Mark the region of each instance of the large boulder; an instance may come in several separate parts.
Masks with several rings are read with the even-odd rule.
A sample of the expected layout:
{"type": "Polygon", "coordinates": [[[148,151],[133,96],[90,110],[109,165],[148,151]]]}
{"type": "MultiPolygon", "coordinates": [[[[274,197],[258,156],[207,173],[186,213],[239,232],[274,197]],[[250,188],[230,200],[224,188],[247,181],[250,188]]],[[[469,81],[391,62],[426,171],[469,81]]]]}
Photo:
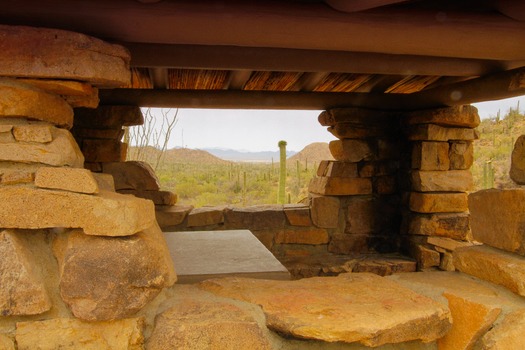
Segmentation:
{"type": "Polygon", "coordinates": [[[520,185],[525,185],[525,135],[521,135],[515,142],[511,157],[511,166],[509,174],[511,179],[516,183],[520,185]]]}

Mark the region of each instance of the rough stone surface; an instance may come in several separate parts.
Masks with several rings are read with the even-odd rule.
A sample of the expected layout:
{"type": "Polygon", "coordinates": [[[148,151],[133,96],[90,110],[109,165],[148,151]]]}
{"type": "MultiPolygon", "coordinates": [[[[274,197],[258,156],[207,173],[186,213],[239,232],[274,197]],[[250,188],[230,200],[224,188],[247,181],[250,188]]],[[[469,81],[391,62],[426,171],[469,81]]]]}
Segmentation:
{"type": "Polygon", "coordinates": [[[0,227],[9,228],[22,228],[33,229],[58,227],[77,228],[82,228],[87,235],[116,236],[128,236],[152,226],[155,220],[153,202],[133,197],[110,192],[101,192],[97,195],[90,195],[61,191],[37,189],[26,187],[0,187],[0,227]]]}
{"type": "Polygon", "coordinates": [[[515,311],[506,316],[502,322],[497,325],[483,336],[482,341],[482,349],[499,350],[511,350],[523,348],[523,337],[525,333],[525,309],[520,309],[522,310],[515,311]]]}
{"type": "Polygon", "coordinates": [[[233,298],[253,303],[261,306],[266,315],[268,327],[278,332],[299,338],[323,340],[329,342],[359,342],[368,346],[377,346],[388,343],[399,343],[412,340],[432,341],[444,335],[450,327],[450,315],[445,307],[427,298],[417,294],[389,280],[372,274],[343,274],[336,277],[312,278],[289,282],[234,278],[203,281],[199,287],[221,296],[233,298]]]}
{"type": "Polygon", "coordinates": [[[96,129],[77,127],[74,126],[71,130],[76,139],[108,139],[121,140],[124,134],[124,129],[121,127],[117,127],[109,129],[96,129]]]}
{"type": "Polygon", "coordinates": [[[53,141],[44,144],[40,143],[25,142],[7,143],[3,144],[0,148],[0,160],[5,161],[25,163],[39,163],[54,166],[66,166],[78,168],[83,168],[84,158],[75,140],[69,131],[62,129],[53,128],[52,132],[53,136],[53,141]]]}
{"type": "Polygon", "coordinates": [[[99,190],[106,191],[115,192],[115,189],[113,177],[111,175],[102,173],[96,173],[92,172],[91,174],[94,178],[97,183],[99,190]]]}
{"type": "Polygon", "coordinates": [[[459,248],[454,251],[454,264],[458,270],[495,284],[501,285],[514,292],[525,297],[525,258],[520,256],[509,253],[486,246],[471,246],[459,248]]]}
{"type": "Polygon", "coordinates": [[[0,76],[36,78],[67,79],[78,81],[87,81],[95,85],[107,87],[119,87],[129,85],[131,77],[129,67],[130,56],[126,49],[120,46],[106,43],[98,39],[81,34],[62,30],[21,26],[1,25],[0,30],[0,53],[0,76]],[[38,56],[38,60],[33,59],[38,56]]]}
{"type": "MultiPolygon", "coordinates": [[[[73,124],[73,110],[63,99],[56,95],[45,92],[30,85],[24,84],[12,79],[0,78],[0,117],[19,118],[23,118],[43,121],[51,123],[58,126],[70,128],[73,124]]],[[[0,67],[3,67],[1,62],[5,52],[1,49],[2,55],[0,58],[0,67]]],[[[0,40],[0,49],[4,46],[3,40],[0,40]]],[[[4,26],[0,26],[0,32],[4,26]]],[[[15,46],[19,46],[18,42],[15,46]]],[[[4,75],[0,73],[0,76],[4,75]]]]}
{"type": "Polygon", "coordinates": [[[373,193],[381,195],[395,194],[398,188],[398,184],[396,176],[378,176],[374,177],[372,183],[373,193]]]}
{"type": "Polygon", "coordinates": [[[354,177],[358,177],[358,163],[353,162],[333,161],[323,160],[319,165],[317,172],[317,176],[336,177],[348,177],[352,178],[354,177]]]}
{"type": "Polygon", "coordinates": [[[51,189],[56,189],[80,193],[91,194],[98,193],[99,190],[97,182],[90,171],[86,169],[72,168],[41,167],[36,171],[35,178],[35,184],[37,187],[51,189]]]}
{"type": "Polygon", "coordinates": [[[319,123],[324,126],[334,126],[339,123],[349,123],[358,126],[367,126],[369,127],[376,126],[385,128],[393,123],[397,122],[395,113],[383,111],[384,110],[376,110],[360,108],[334,108],[321,113],[318,118],[319,123]]]}
{"type": "Polygon", "coordinates": [[[126,194],[145,199],[150,200],[156,205],[164,205],[168,206],[175,205],[178,198],[176,194],[172,192],[168,191],[132,190],[118,190],[116,191],[122,194],[126,194]]]}
{"type": "Polygon", "coordinates": [[[367,234],[336,234],[331,237],[328,247],[328,251],[335,254],[347,255],[363,253],[368,253],[372,250],[369,246],[369,241],[371,236],[367,234]]]}
{"type": "Polygon", "coordinates": [[[25,315],[31,315],[43,313],[51,308],[51,301],[49,296],[43,283],[43,277],[37,271],[35,262],[30,251],[24,241],[17,236],[24,232],[16,232],[12,230],[5,230],[0,232],[0,312],[0,316],[25,315]]]}
{"type": "Polygon", "coordinates": [[[286,222],[286,218],[283,207],[282,205],[259,205],[258,206],[227,208],[225,211],[225,227],[228,229],[241,229],[260,230],[279,229],[284,228],[286,222]]]}
{"type": "Polygon", "coordinates": [[[422,245],[416,245],[413,249],[413,254],[418,264],[418,269],[423,269],[431,267],[440,266],[440,256],[439,252],[429,248],[422,245]]]}
{"type": "Polygon", "coordinates": [[[289,224],[293,226],[312,226],[312,221],[310,215],[310,210],[309,206],[301,204],[284,204],[284,212],[289,224]]]}
{"type": "Polygon", "coordinates": [[[100,162],[104,163],[113,162],[124,162],[127,148],[123,143],[117,140],[105,139],[84,139],[82,143],[82,152],[84,155],[86,162],[100,162]]]}
{"type": "Polygon", "coordinates": [[[450,143],[449,160],[450,158],[450,170],[463,170],[470,169],[473,164],[474,160],[474,148],[472,142],[458,141],[450,143]]]}
{"type": "Polygon", "coordinates": [[[468,247],[473,245],[473,243],[460,241],[455,240],[450,238],[432,236],[427,238],[426,242],[437,247],[439,247],[445,249],[449,251],[454,251],[458,248],[464,247],[468,247]]]}
{"type": "Polygon", "coordinates": [[[310,207],[312,220],[315,226],[322,228],[335,228],[338,226],[339,216],[340,200],[336,197],[313,195],[310,196],[311,203],[310,207]]]}
{"type": "Polygon", "coordinates": [[[346,123],[337,123],[333,126],[329,126],[327,130],[337,138],[340,139],[361,139],[369,137],[373,137],[384,136],[386,133],[386,129],[378,127],[362,127],[358,126],[354,123],[346,123]]]}
{"type": "Polygon", "coordinates": [[[431,170],[449,170],[450,165],[449,154],[449,142],[421,142],[416,144],[413,146],[412,159],[412,168],[426,171],[431,170]]]}
{"type": "Polygon", "coordinates": [[[409,206],[411,210],[420,213],[432,213],[463,212],[468,211],[468,197],[467,193],[433,193],[411,192],[409,206]]]}
{"type": "Polygon", "coordinates": [[[187,227],[203,226],[214,225],[219,224],[224,222],[224,207],[204,207],[193,209],[188,215],[187,227]]]}
{"type": "Polygon", "coordinates": [[[525,255],[525,189],[518,189],[498,190],[494,189],[478,191],[469,195],[469,207],[471,214],[471,224],[473,237],[475,240],[497,248],[516,253],[521,255],[525,255]]]}
{"type": "Polygon", "coordinates": [[[285,229],[278,231],[275,237],[275,243],[280,244],[313,244],[311,245],[325,244],[329,242],[329,235],[325,229],[315,228],[297,228],[295,229],[285,229]]]}
{"type": "Polygon", "coordinates": [[[368,234],[373,232],[377,229],[379,229],[378,221],[376,215],[378,211],[378,203],[371,197],[362,198],[361,197],[351,200],[348,204],[346,216],[346,222],[345,233],[356,234],[368,234]]]}
{"type": "Polygon", "coordinates": [[[415,235],[440,236],[463,240],[464,240],[471,236],[470,223],[470,215],[467,213],[456,213],[450,214],[446,213],[442,214],[414,214],[410,214],[408,226],[408,233],[415,235]]]}
{"type": "Polygon", "coordinates": [[[362,162],[358,163],[358,167],[359,177],[364,177],[383,176],[396,174],[399,168],[399,163],[395,161],[387,161],[385,162],[362,162]]]}
{"type": "Polygon", "coordinates": [[[509,174],[511,179],[516,183],[520,185],[525,185],[525,135],[521,135],[516,141],[514,145],[511,157],[511,166],[509,174]]]}
{"type": "Polygon", "coordinates": [[[138,311],[150,301],[165,287],[171,286],[176,280],[176,275],[167,245],[159,226],[155,225],[130,237],[113,237],[109,238],[84,235],[81,230],[72,230],[68,234],[60,235],[54,242],[55,255],[59,263],[60,277],[60,293],[65,303],[69,305],[73,314],[78,318],[91,321],[100,320],[111,320],[129,317],[138,311]]]}
{"type": "Polygon", "coordinates": [[[193,210],[193,206],[188,206],[177,205],[173,206],[156,206],[156,218],[158,223],[161,228],[176,226],[182,223],[187,216],[190,211],[193,210]]]}
{"type": "Polygon", "coordinates": [[[20,170],[0,170],[0,183],[3,185],[7,185],[26,184],[34,182],[34,175],[35,175],[32,171],[20,170]]]}
{"type": "Polygon", "coordinates": [[[40,321],[20,322],[16,323],[16,339],[19,350],[29,350],[33,349],[48,350],[60,349],[67,350],[85,349],[86,350],[112,350],[116,349],[135,350],[143,349],[144,339],[143,332],[144,320],[140,318],[133,318],[120,320],[116,320],[111,322],[85,322],[71,318],[58,318],[40,321]]]}
{"type": "Polygon", "coordinates": [[[371,194],[372,192],[372,182],[370,178],[361,178],[339,177],[316,177],[311,180],[308,188],[309,192],[322,195],[341,196],[371,194]]]}
{"type": "Polygon", "coordinates": [[[154,171],[148,163],[137,161],[128,161],[124,162],[116,162],[104,163],[101,170],[105,173],[111,174],[114,178],[116,190],[128,189],[145,190],[160,190],[160,185],[158,179],[154,171]]]}
{"type": "Polygon", "coordinates": [[[227,349],[234,350],[241,349],[268,350],[272,349],[270,343],[255,320],[242,309],[232,304],[224,302],[189,301],[173,307],[163,312],[156,317],[154,330],[147,344],[147,350],[174,349],[193,349],[197,350],[212,349],[227,349]]]}
{"type": "Polygon", "coordinates": [[[473,180],[471,172],[468,170],[452,170],[450,171],[413,171],[411,176],[412,184],[412,190],[423,192],[444,191],[444,192],[451,191],[466,192],[472,189],[473,185],[473,180]]]}
{"type": "Polygon", "coordinates": [[[47,143],[53,141],[52,129],[51,125],[39,124],[31,124],[27,125],[21,125],[13,127],[13,135],[17,142],[28,142],[47,143]]]}
{"type": "Polygon", "coordinates": [[[367,141],[361,140],[346,139],[344,140],[337,140],[329,142],[329,148],[332,155],[337,161],[358,162],[364,160],[374,160],[374,154],[372,149],[367,141]]]}
{"type": "Polygon", "coordinates": [[[100,106],[96,109],[84,108],[79,108],[75,110],[75,126],[87,128],[100,129],[111,129],[124,126],[129,126],[142,125],[144,122],[143,114],[138,106],[100,106]]]}
{"type": "Polygon", "coordinates": [[[414,125],[409,128],[408,139],[412,141],[444,141],[459,140],[472,141],[479,138],[478,132],[474,129],[468,128],[456,128],[444,127],[433,124],[422,124],[418,125],[414,125]]]}
{"type": "Polygon", "coordinates": [[[465,105],[461,106],[457,106],[436,109],[422,110],[407,113],[405,116],[405,120],[409,125],[420,124],[435,124],[443,126],[474,128],[480,124],[480,118],[476,107],[469,105],[465,105]]]}
{"type": "Polygon", "coordinates": [[[5,350],[15,350],[15,347],[13,339],[12,339],[6,335],[0,333],[0,349],[5,350]]]}

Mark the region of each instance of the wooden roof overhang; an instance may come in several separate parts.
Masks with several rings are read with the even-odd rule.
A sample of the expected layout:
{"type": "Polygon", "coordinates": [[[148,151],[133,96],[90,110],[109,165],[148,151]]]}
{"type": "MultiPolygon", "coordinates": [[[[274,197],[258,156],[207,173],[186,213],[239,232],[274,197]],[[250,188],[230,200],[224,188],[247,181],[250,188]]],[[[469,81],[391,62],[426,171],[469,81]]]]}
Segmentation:
{"type": "Polygon", "coordinates": [[[401,110],[429,108],[498,99],[525,94],[525,2],[518,0],[455,1],[450,0],[343,0],[231,1],[81,0],[10,0],[1,2],[0,23],[7,24],[38,26],[76,31],[121,44],[131,52],[132,80],[127,88],[100,90],[102,103],[165,107],[304,109],[323,109],[346,106],[401,110]]]}

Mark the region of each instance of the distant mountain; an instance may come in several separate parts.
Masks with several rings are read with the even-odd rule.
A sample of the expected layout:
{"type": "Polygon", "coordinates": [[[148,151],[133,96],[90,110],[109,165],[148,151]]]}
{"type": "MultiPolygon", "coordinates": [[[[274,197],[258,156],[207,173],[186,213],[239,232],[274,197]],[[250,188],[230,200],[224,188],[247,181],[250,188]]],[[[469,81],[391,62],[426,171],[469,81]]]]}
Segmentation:
{"type": "Polygon", "coordinates": [[[193,149],[185,148],[175,148],[166,151],[165,160],[169,162],[180,163],[205,164],[227,164],[232,163],[228,161],[217,157],[204,150],[193,149]]]}
{"type": "MultiPolygon", "coordinates": [[[[205,148],[203,150],[219,158],[230,161],[239,162],[272,162],[272,157],[275,162],[279,162],[279,151],[265,151],[255,152],[234,150],[230,149],[214,148],[205,148]]],[[[293,151],[287,151],[287,157],[294,155],[297,152],[293,151]]]]}
{"type": "Polygon", "coordinates": [[[290,161],[296,161],[298,160],[302,162],[306,161],[311,162],[319,162],[323,160],[334,160],[334,159],[329,149],[328,143],[320,142],[315,142],[317,143],[312,143],[306,146],[305,148],[288,159],[290,161]]]}

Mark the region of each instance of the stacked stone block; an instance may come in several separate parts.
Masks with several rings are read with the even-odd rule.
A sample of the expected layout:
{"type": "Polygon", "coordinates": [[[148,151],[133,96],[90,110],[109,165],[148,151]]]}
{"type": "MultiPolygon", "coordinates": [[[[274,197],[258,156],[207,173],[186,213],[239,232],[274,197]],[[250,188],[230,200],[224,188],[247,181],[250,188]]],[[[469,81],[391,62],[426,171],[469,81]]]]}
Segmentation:
{"type": "Polygon", "coordinates": [[[330,238],[329,251],[338,254],[381,252],[388,252],[397,250],[396,241],[400,221],[397,208],[399,202],[397,176],[399,166],[398,119],[394,113],[356,108],[344,108],[325,111],[319,117],[320,124],[328,127],[328,131],[339,139],[330,143],[329,148],[336,161],[323,161],[318,168],[317,176],[310,183],[309,189],[313,208],[320,197],[338,203],[331,212],[337,214],[339,219],[333,222],[331,227],[339,229],[330,238]]]}
{"type": "Polygon", "coordinates": [[[469,170],[473,163],[473,142],[478,136],[475,129],[480,121],[475,107],[469,106],[454,107],[411,112],[403,115],[402,120],[408,140],[404,160],[402,173],[408,181],[405,181],[405,202],[407,209],[403,230],[407,235],[404,247],[416,258],[420,269],[436,267],[446,270],[453,270],[451,249],[444,248],[442,242],[449,239],[464,242],[471,240],[470,219],[468,205],[468,191],[472,189],[473,183],[472,176],[469,170]]]}

